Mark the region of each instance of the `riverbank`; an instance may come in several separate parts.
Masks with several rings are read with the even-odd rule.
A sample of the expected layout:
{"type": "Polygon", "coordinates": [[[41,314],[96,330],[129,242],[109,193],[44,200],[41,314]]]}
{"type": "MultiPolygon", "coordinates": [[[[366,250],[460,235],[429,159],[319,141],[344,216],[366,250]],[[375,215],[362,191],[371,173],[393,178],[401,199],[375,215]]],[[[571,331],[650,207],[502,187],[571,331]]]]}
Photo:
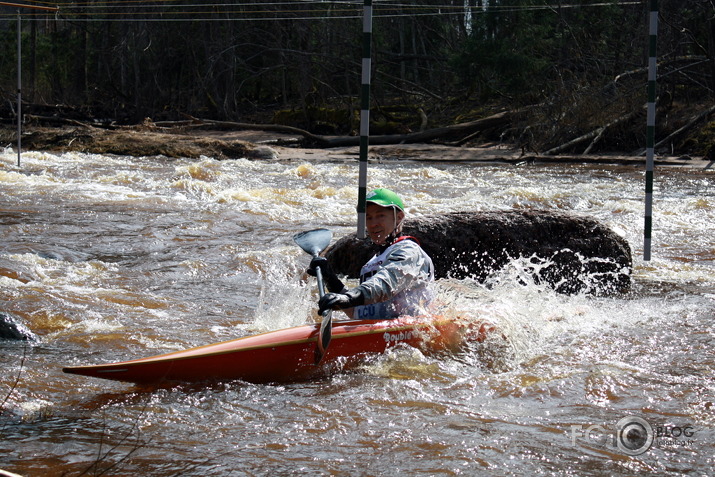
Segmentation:
{"type": "MultiPolygon", "coordinates": [[[[150,124],[111,130],[81,126],[67,126],[55,128],[29,126],[23,130],[22,149],[59,153],[75,151],[100,154],[110,154],[136,156],[156,156],[197,158],[203,156],[227,159],[243,157],[251,159],[344,161],[359,159],[359,150],[358,146],[327,148],[300,147],[300,135],[258,130],[215,130],[172,128],[159,128],[150,124]]],[[[639,167],[645,165],[645,157],[623,154],[597,155],[568,154],[546,155],[515,149],[509,145],[487,144],[481,147],[460,147],[438,144],[371,145],[369,152],[369,161],[423,161],[524,164],[532,163],[593,164],[615,164],[639,167]]],[[[694,168],[704,170],[715,170],[715,161],[701,157],[658,155],[656,159],[656,165],[694,168]]],[[[0,128],[0,146],[14,148],[18,145],[16,129],[0,128]]]]}

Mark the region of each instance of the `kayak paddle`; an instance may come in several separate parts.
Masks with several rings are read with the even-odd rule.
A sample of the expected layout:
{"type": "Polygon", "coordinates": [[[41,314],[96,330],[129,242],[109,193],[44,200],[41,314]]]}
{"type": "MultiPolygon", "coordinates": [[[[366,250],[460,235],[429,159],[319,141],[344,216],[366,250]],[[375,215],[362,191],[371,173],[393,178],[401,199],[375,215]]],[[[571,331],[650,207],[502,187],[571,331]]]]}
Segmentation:
{"type": "MultiPolygon", "coordinates": [[[[332,238],[332,232],[327,229],[316,229],[299,233],[293,236],[295,242],[306,252],[316,257],[328,246],[332,238]]],[[[322,315],[316,357],[316,364],[320,363],[330,342],[332,335],[332,310],[325,310],[322,315]]],[[[317,266],[316,273],[319,295],[321,298],[325,293],[321,269],[317,266]]]]}

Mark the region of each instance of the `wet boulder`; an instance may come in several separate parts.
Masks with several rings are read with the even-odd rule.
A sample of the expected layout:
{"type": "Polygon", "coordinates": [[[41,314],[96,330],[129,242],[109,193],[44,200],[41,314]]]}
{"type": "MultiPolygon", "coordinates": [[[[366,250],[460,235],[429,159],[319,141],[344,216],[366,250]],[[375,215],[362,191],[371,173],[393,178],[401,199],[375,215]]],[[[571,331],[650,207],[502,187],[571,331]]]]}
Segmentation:
{"type": "MultiPolygon", "coordinates": [[[[403,233],[416,237],[434,262],[437,278],[468,278],[484,282],[511,263],[519,262],[536,283],[549,283],[557,292],[570,294],[579,293],[605,294],[626,292],[630,288],[632,264],[631,248],[626,240],[593,218],[559,212],[527,210],[508,210],[481,212],[459,212],[406,218],[403,233]]],[[[369,239],[360,240],[352,234],[342,238],[326,250],[325,255],[335,272],[357,279],[361,267],[376,251],[369,239]]]]}
{"type": "Polygon", "coordinates": [[[12,315],[0,312],[0,339],[7,340],[32,341],[37,341],[36,335],[23,324],[22,324],[20,320],[12,315]]]}

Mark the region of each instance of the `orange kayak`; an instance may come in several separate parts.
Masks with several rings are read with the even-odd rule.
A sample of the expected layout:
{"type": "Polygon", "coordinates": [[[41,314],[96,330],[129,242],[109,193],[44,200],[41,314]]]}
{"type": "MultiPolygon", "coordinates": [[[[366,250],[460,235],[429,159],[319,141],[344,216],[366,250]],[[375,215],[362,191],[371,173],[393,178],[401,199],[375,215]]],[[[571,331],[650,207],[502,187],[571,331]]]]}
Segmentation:
{"type": "Polygon", "coordinates": [[[63,371],[67,373],[119,381],[146,384],[168,381],[191,382],[218,380],[241,380],[253,383],[279,383],[305,381],[355,367],[370,356],[382,353],[396,345],[407,345],[428,351],[457,349],[464,339],[482,341],[490,330],[487,324],[463,324],[459,319],[439,317],[402,317],[397,319],[381,321],[367,320],[334,321],[332,329],[332,341],[319,363],[315,363],[319,324],[294,327],[160,355],[127,361],[99,365],[64,367],[63,371]]]}

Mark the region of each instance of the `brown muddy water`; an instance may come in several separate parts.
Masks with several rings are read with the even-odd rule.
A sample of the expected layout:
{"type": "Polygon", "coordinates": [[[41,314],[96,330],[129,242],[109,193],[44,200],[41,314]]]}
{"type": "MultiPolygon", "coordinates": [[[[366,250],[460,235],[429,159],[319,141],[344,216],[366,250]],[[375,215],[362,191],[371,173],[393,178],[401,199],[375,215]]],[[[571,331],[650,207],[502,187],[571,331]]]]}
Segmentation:
{"type": "Polygon", "coordinates": [[[291,241],[293,233],[326,226],[338,237],[354,230],[358,163],[147,158],[27,152],[19,169],[13,151],[0,151],[0,312],[12,313],[37,335],[37,342],[0,341],[0,433],[0,468],[28,476],[67,475],[372,475],[711,475],[715,464],[715,325],[715,176],[710,172],[662,168],[656,172],[652,262],[642,262],[644,173],[633,167],[384,163],[370,165],[369,187],[391,186],[403,195],[411,214],[522,208],[555,209],[593,216],[627,237],[634,251],[634,288],[627,296],[564,296],[529,281],[522,260],[516,260],[487,284],[445,279],[436,285],[441,299],[461,315],[497,324],[503,336],[452,354],[433,356],[405,347],[373,358],[358,370],[307,383],[284,385],[257,385],[235,382],[145,387],[62,374],[61,366],[109,362],[171,351],[315,321],[315,284],[299,281],[309,258],[291,241]],[[635,442],[625,434],[635,426],[646,430],[645,441],[635,442]]]}

